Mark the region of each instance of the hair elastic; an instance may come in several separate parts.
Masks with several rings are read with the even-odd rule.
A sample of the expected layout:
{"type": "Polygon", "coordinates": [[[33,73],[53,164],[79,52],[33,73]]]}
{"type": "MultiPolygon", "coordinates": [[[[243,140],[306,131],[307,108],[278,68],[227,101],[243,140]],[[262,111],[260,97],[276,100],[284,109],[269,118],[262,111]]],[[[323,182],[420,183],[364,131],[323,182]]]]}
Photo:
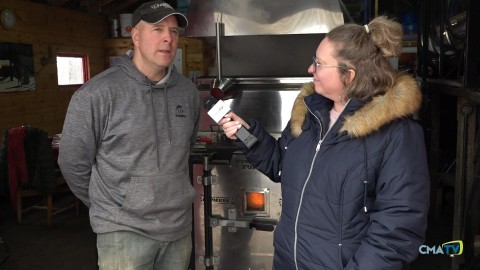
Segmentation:
{"type": "Polygon", "coordinates": [[[369,33],[369,28],[367,24],[364,25],[364,26],[366,30],[366,33],[369,33]]]}

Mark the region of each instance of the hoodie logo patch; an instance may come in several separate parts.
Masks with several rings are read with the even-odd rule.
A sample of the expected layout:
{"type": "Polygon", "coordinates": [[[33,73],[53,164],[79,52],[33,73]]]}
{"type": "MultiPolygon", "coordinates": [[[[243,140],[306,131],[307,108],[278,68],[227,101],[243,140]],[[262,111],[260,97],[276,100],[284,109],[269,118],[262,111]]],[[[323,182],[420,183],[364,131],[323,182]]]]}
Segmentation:
{"type": "Polygon", "coordinates": [[[186,118],[186,116],[184,112],[183,107],[181,105],[177,105],[176,108],[176,114],[175,116],[177,117],[186,118]]]}

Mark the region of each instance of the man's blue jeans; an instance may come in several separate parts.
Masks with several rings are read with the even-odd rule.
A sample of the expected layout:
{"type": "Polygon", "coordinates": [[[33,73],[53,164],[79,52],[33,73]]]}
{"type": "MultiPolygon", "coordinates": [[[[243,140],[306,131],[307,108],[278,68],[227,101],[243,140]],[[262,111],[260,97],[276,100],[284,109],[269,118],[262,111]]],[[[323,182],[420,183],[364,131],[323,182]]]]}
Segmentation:
{"type": "Polygon", "coordinates": [[[191,235],[188,235],[178,240],[169,242],[155,240],[133,232],[123,231],[100,234],[97,235],[98,264],[100,270],[183,270],[188,269],[192,247],[191,235]]]}

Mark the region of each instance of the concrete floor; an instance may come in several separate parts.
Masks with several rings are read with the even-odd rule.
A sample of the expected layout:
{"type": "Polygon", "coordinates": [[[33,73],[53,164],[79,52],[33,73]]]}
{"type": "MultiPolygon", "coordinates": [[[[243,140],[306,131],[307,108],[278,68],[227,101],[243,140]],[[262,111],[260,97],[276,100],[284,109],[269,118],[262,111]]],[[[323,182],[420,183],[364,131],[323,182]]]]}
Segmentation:
{"type": "Polygon", "coordinates": [[[17,224],[15,217],[8,208],[2,207],[4,215],[1,216],[0,223],[0,236],[4,243],[0,245],[0,260],[8,256],[4,262],[0,264],[0,269],[5,270],[90,270],[97,269],[96,246],[95,248],[96,236],[92,231],[89,223],[87,210],[83,205],[78,216],[73,209],[72,209],[54,216],[52,226],[48,227],[46,221],[46,214],[44,211],[34,210],[24,215],[22,224],[17,224]]]}
{"type": "MultiPolygon", "coordinates": [[[[96,237],[92,231],[89,223],[87,209],[82,205],[79,216],[75,215],[74,210],[69,210],[54,217],[52,227],[47,226],[45,213],[41,211],[30,212],[25,215],[23,224],[17,224],[14,216],[7,207],[1,205],[0,224],[0,270],[97,270],[97,259],[95,243],[96,237]]],[[[411,265],[410,270],[446,270],[451,269],[451,258],[445,255],[420,255],[418,259],[411,265]]],[[[451,229],[448,221],[431,222],[425,245],[436,245],[450,241],[451,229]]]]}

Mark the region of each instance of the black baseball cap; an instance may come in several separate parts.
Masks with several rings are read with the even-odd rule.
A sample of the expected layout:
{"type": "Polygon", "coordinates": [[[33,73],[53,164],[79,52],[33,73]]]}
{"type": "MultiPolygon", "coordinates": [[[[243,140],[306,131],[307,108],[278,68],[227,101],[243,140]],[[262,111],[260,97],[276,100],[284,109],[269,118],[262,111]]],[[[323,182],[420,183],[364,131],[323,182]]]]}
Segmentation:
{"type": "Polygon", "coordinates": [[[132,19],[132,27],[134,27],[142,20],[148,23],[154,24],[161,21],[167,17],[175,14],[179,27],[185,28],[188,24],[188,20],[183,14],[176,11],[168,4],[163,1],[156,0],[158,1],[153,1],[145,3],[141,5],[134,11],[132,19]]]}

